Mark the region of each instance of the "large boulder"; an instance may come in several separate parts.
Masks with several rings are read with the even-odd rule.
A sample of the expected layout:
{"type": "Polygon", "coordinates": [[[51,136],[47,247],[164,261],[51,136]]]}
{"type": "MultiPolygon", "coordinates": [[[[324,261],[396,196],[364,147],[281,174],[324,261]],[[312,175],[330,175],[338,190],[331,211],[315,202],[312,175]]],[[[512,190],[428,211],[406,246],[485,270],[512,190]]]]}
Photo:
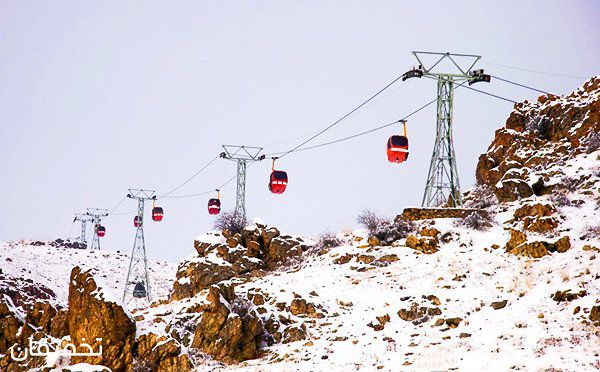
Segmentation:
{"type": "Polygon", "coordinates": [[[140,370],[162,372],[184,372],[193,370],[193,366],[187,354],[182,353],[182,349],[180,344],[175,339],[164,336],[158,336],[153,333],[142,334],[136,341],[134,351],[136,360],[134,364],[136,370],[140,370]]]}
{"type": "Polygon", "coordinates": [[[256,358],[262,340],[263,324],[248,302],[243,307],[244,302],[236,298],[232,286],[210,286],[207,299],[210,303],[209,307],[203,314],[194,336],[192,347],[199,349],[203,352],[212,356],[216,359],[228,363],[238,363],[245,360],[256,358]]]}
{"type": "Polygon", "coordinates": [[[113,371],[125,371],[127,367],[132,364],[133,360],[132,348],[134,344],[136,332],[136,325],[131,316],[115,298],[103,287],[99,286],[89,270],[83,270],[76,265],[71,272],[69,291],[69,306],[68,319],[70,334],[73,344],[78,345],[85,343],[90,344],[95,351],[102,345],[102,356],[77,356],[72,358],[72,363],[86,363],[106,366],[113,371]]]}

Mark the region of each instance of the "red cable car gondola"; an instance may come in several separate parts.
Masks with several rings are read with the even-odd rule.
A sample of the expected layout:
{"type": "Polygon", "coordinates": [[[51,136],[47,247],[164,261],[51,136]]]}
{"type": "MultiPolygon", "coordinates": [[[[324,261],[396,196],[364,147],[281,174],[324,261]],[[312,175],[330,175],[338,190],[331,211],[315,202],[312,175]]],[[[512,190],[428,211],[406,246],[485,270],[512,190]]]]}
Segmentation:
{"type": "Polygon", "coordinates": [[[106,228],[104,226],[98,225],[97,225],[96,229],[96,233],[98,237],[104,237],[106,232],[106,228]]]}
{"type": "Polygon", "coordinates": [[[273,158],[272,172],[270,176],[270,179],[268,187],[271,192],[275,194],[282,194],[286,189],[288,182],[288,177],[286,171],[275,170],[274,165],[276,158],[273,158]]]}
{"type": "Polygon", "coordinates": [[[387,155],[389,162],[396,163],[402,163],[408,159],[409,152],[408,150],[409,146],[408,139],[406,135],[406,123],[407,122],[403,121],[404,127],[404,135],[394,135],[389,138],[387,144],[387,155]]]}
{"type": "Polygon", "coordinates": [[[162,221],[164,214],[163,208],[161,207],[157,207],[153,206],[152,213],[152,217],[153,221],[158,222],[162,221]]]}
{"type": "Polygon", "coordinates": [[[138,215],[134,217],[134,226],[136,227],[140,227],[142,225],[143,221],[142,217],[138,215]]]}
{"type": "Polygon", "coordinates": [[[214,215],[216,215],[220,213],[221,205],[220,196],[220,192],[217,188],[217,194],[218,192],[217,198],[213,198],[209,199],[208,204],[208,210],[209,214],[214,215]]]}

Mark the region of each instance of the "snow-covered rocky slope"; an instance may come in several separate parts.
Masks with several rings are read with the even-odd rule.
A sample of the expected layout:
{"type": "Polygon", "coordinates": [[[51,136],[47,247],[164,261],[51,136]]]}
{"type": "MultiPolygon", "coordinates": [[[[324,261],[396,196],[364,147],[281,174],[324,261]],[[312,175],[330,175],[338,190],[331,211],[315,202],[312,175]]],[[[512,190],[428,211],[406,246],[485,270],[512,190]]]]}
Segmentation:
{"type": "MultiPolygon", "coordinates": [[[[66,306],[69,286],[69,277],[73,267],[80,266],[91,268],[94,276],[107,285],[117,296],[121,295],[126,278],[129,262],[129,255],[113,252],[105,251],[77,249],[51,245],[52,242],[19,241],[17,242],[0,242],[0,294],[18,292],[21,296],[24,305],[40,299],[48,299],[53,305],[66,306]]],[[[159,296],[167,294],[171,289],[177,264],[161,261],[149,260],[150,277],[154,292],[159,296]]],[[[19,301],[12,301],[19,305],[19,301]]]]}
{"type": "MultiPolygon", "coordinates": [[[[562,253],[552,253],[539,258],[531,258],[507,253],[504,248],[510,237],[507,228],[515,211],[528,201],[522,200],[497,206],[491,228],[482,231],[459,225],[451,219],[437,219],[429,222],[426,228],[439,230],[439,236],[448,236],[431,255],[406,247],[406,239],[399,240],[390,246],[372,246],[367,243],[368,234],[362,230],[338,234],[341,246],[307,256],[303,262],[291,269],[283,269],[249,281],[244,280],[234,288],[239,297],[258,293],[266,300],[254,309],[261,309],[263,322],[274,316],[287,318],[306,327],[306,339],[266,347],[261,358],[230,366],[220,365],[210,358],[197,358],[198,371],[216,368],[256,371],[272,370],[287,371],[407,370],[414,371],[461,370],[594,370],[600,368],[600,328],[589,320],[590,309],[600,304],[600,248],[600,236],[590,236],[590,231],[598,228],[599,207],[594,197],[573,192],[570,196],[584,201],[580,204],[560,207],[561,225],[553,234],[533,234],[530,239],[555,241],[564,234],[570,236],[571,248],[562,253]],[[294,315],[291,304],[295,298],[301,298],[314,305],[319,315],[304,313],[294,315]],[[568,289],[574,297],[555,295],[568,289]]],[[[137,324],[147,331],[164,332],[164,327],[187,315],[190,308],[206,304],[206,291],[194,297],[161,305],[145,311],[146,319],[137,324]],[[155,316],[162,318],[160,323],[154,323],[155,316]]],[[[583,154],[565,164],[565,173],[581,176],[595,173],[597,190],[600,151],[583,154]]],[[[551,203],[550,196],[536,198],[536,202],[551,203]]]]}

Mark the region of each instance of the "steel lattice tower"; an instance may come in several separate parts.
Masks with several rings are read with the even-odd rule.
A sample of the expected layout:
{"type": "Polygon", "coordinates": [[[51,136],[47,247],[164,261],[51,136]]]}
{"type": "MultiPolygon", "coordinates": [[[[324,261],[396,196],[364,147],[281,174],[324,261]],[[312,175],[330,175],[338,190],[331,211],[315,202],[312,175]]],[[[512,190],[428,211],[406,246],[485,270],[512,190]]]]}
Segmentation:
{"type": "Polygon", "coordinates": [[[100,250],[100,241],[97,230],[101,223],[101,218],[108,216],[108,209],[92,208],[88,208],[86,214],[86,215],[91,217],[93,228],[93,233],[91,245],[88,249],[95,250],[93,249],[100,250]]]}
{"type": "Polygon", "coordinates": [[[453,109],[455,82],[467,83],[471,84],[482,81],[489,82],[491,76],[484,74],[483,70],[472,70],[474,66],[482,56],[475,55],[412,51],[420,66],[404,74],[403,80],[413,77],[427,77],[437,80],[437,107],[436,136],[424,194],[421,207],[459,207],[463,205],[453,140],[453,109]],[[455,72],[437,72],[433,70],[442,62],[447,62],[454,68],[455,72]],[[436,61],[428,66],[423,63],[424,56],[436,56],[436,61]],[[459,59],[463,60],[464,67],[459,63],[459,59]]]}
{"type": "Polygon", "coordinates": [[[135,307],[139,307],[150,304],[151,298],[151,284],[149,278],[148,267],[146,253],[143,226],[144,206],[146,200],[156,200],[155,191],[151,190],[135,189],[130,189],[127,198],[136,199],[138,203],[137,214],[138,224],[135,237],[126,281],[123,296],[123,304],[128,305],[133,299],[137,302],[135,307]]]}
{"type": "Polygon", "coordinates": [[[225,151],[220,154],[221,158],[231,160],[237,162],[237,179],[236,202],[235,213],[241,216],[246,220],[245,193],[246,183],[246,176],[248,163],[265,159],[265,155],[259,155],[262,150],[262,147],[239,146],[229,145],[222,145],[225,151]]]}
{"type": "Polygon", "coordinates": [[[81,225],[81,227],[80,236],[78,240],[87,247],[87,222],[88,222],[92,221],[92,217],[86,214],[80,213],[76,213],[73,222],[80,221],[81,225]]]}

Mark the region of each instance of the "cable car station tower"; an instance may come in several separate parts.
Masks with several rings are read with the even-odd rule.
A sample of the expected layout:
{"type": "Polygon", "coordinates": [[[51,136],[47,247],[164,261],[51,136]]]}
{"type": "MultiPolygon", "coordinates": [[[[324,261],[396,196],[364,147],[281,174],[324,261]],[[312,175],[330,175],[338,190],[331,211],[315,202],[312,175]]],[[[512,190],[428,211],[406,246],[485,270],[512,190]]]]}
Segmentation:
{"type": "Polygon", "coordinates": [[[237,162],[237,181],[236,202],[235,213],[242,217],[246,221],[245,195],[247,167],[248,162],[254,163],[253,162],[265,159],[265,155],[259,155],[263,148],[259,147],[243,146],[227,145],[222,146],[225,151],[220,154],[220,157],[237,162]]]}
{"type": "Polygon", "coordinates": [[[137,189],[130,189],[127,198],[136,199],[138,203],[137,214],[134,220],[134,224],[136,231],[128,272],[123,295],[123,304],[128,305],[132,300],[136,300],[136,305],[143,305],[144,300],[148,305],[151,300],[151,290],[145,246],[143,227],[144,204],[146,200],[156,200],[155,191],[151,190],[137,189]]]}
{"type": "Polygon", "coordinates": [[[403,74],[403,80],[414,77],[426,77],[437,80],[437,108],[436,137],[424,194],[421,207],[462,207],[463,204],[453,142],[453,106],[455,83],[460,82],[472,84],[478,82],[490,82],[490,75],[485,75],[483,70],[473,70],[474,66],[482,56],[476,55],[412,51],[420,66],[403,74]],[[452,72],[440,72],[435,69],[441,62],[451,66],[452,72]],[[428,65],[424,63],[423,59],[434,56],[434,62],[428,65]]]}
{"type": "Polygon", "coordinates": [[[107,209],[95,208],[87,208],[85,215],[90,216],[93,226],[93,233],[92,240],[90,248],[92,250],[97,249],[95,250],[100,250],[100,241],[99,228],[101,228],[101,219],[109,214],[107,209]]]}

